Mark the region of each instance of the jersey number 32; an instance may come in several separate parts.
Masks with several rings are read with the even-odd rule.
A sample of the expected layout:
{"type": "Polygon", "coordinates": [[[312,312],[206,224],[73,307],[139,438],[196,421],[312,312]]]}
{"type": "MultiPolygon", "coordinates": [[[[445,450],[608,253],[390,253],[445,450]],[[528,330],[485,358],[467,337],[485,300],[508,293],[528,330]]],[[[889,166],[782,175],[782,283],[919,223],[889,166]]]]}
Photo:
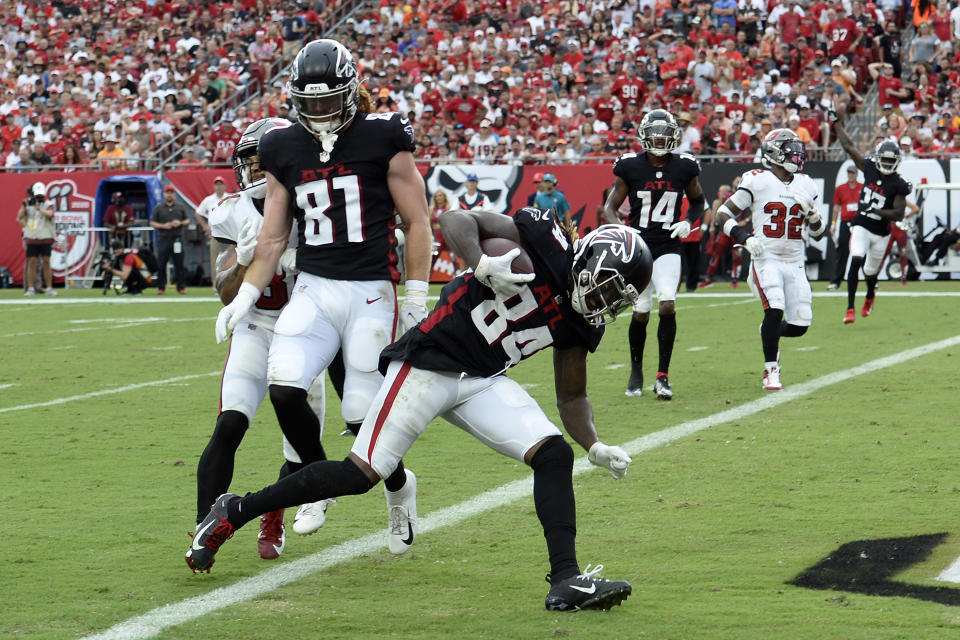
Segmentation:
{"type": "Polygon", "coordinates": [[[763,210],[765,214],[770,215],[770,219],[763,227],[763,236],[770,238],[777,238],[802,239],[802,225],[804,218],[802,210],[799,204],[795,204],[788,210],[784,203],[774,201],[766,204],[763,210]]]}

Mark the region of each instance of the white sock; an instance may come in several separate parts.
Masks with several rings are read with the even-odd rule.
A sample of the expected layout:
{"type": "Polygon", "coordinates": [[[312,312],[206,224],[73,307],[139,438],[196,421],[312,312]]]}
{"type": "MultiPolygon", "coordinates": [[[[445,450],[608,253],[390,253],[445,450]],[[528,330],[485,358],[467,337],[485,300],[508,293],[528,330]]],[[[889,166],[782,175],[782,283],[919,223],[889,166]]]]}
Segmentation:
{"type": "Polygon", "coordinates": [[[775,362],[766,362],[765,365],[765,369],[768,373],[769,372],[777,368],[777,362],[773,361],[775,362]]]}

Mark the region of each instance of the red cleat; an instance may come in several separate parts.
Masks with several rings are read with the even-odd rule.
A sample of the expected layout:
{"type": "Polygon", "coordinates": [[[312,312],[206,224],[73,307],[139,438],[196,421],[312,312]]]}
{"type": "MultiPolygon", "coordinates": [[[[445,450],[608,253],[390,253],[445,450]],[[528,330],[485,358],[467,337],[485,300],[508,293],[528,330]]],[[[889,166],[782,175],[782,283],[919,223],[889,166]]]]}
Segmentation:
{"type": "Polygon", "coordinates": [[[874,304],[875,296],[870,298],[865,298],[864,303],[862,307],[861,312],[862,317],[868,317],[872,312],[874,304]]]}
{"type": "Polygon", "coordinates": [[[276,511],[270,512],[261,516],[260,521],[260,531],[257,543],[260,556],[264,559],[275,559],[279,557],[284,549],[285,543],[284,510],[281,509],[276,511]]]}
{"type": "Polygon", "coordinates": [[[845,324],[850,324],[854,323],[855,319],[855,310],[851,308],[852,309],[847,309],[843,322],[845,324]]]}
{"type": "Polygon", "coordinates": [[[730,285],[733,288],[738,288],[739,284],[738,280],[734,279],[735,280],[731,280],[730,285]]]}
{"type": "Polygon", "coordinates": [[[699,289],[703,289],[711,287],[713,285],[713,281],[708,278],[699,284],[697,288],[699,289]]]}

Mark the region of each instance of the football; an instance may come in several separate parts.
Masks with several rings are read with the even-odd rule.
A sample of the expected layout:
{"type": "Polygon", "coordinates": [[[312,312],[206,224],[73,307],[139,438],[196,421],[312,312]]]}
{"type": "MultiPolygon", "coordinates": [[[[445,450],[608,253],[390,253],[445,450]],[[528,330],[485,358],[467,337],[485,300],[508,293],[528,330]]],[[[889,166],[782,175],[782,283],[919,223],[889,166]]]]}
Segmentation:
{"type": "Polygon", "coordinates": [[[480,241],[480,245],[484,254],[495,257],[503,255],[515,248],[520,248],[520,255],[515,258],[512,263],[511,269],[514,273],[523,274],[527,274],[534,273],[533,263],[527,254],[520,245],[510,240],[503,238],[488,238],[480,241]]]}

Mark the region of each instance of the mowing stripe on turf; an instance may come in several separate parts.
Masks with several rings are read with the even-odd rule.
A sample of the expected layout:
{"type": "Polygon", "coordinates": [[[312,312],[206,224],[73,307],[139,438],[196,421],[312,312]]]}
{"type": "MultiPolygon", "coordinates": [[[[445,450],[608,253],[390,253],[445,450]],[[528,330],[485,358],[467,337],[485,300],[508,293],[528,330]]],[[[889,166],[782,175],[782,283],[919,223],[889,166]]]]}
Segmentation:
{"type": "MultiPolygon", "coordinates": [[[[241,581],[177,603],[164,606],[116,625],[101,633],[89,636],[82,640],[123,640],[149,638],[172,626],[197,619],[207,614],[257,597],[324,569],[385,548],[388,530],[384,529],[334,546],[306,557],[283,564],[241,581]]],[[[722,412],[684,423],[638,438],[623,445],[628,452],[635,455],[716,425],[746,417],[810,394],[827,386],[898,364],[960,344],[960,334],[953,337],[897,353],[803,383],[788,386],[782,391],[766,395],[756,400],[722,412]]],[[[420,519],[420,534],[457,524],[468,518],[529,497],[532,491],[532,476],[482,493],[453,506],[435,511],[420,519]]],[[[596,469],[584,458],[579,458],[574,465],[574,476],[596,469]]]]}
{"type": "Polygon", "coordinates": [[[59,398],[48,401],[0,408],[0,414],[17,411],[64,404],[70,402],[131,391],[143,388],[163,385],[210,376],[220,376],[221,370],[200,374],[194,374],[159,380],[134,384],[83,394],[59,398]]]}

